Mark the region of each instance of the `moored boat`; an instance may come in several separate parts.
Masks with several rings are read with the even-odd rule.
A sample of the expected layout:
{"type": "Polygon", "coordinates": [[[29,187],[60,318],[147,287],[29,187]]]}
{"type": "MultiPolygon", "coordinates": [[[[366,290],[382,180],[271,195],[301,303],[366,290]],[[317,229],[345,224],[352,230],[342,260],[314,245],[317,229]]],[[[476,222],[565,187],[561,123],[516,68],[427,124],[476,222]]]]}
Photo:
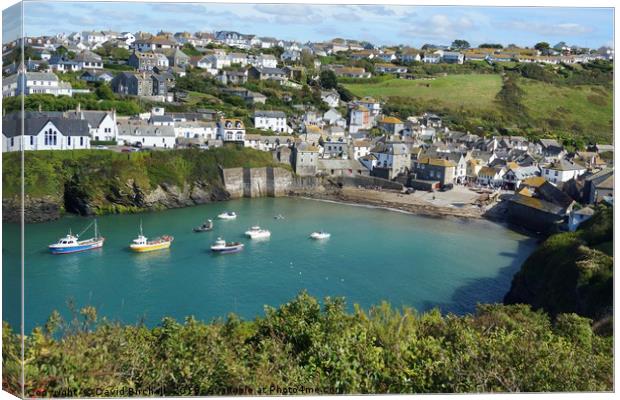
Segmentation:
{"type": "Polygon", "coordinates": [[[244,249],[244,244],[237,242],[226,242],[223,238],[218,238],[214,244],[210,248],[212,252],[223,254],[235,253],[240,251],[244,249]]]}
{"type": "MultiPolygon", "coordinates": [[[[79,240],[79,235],[73,235],[70,229],[68,234],[63,238],[59,239],[57,243],[52,244],[48,246],[49,249],[52,254],[67,254],[85,251],[100,248],[104,245],[105,238],[100,236],[97,229],[97,223],[95,219],[94,224],[94,237],[83,240],[79,240]]],[[[85,230],[91,226],[89,225],[85,230]]]]}
{"type": "Polygon", "coordinates": [[[221,219],[227,220],[236,219],[237,216],[235,212],[232,212],[228,211],[218,215],[218,218],[221,219]]]}
{"type": "Polygon", "coordinates": [[[133,240],[129,247],[132,251],[137,252],[148,252],[152,251],[165,249],[169,248],[174,239],[172,236],[166,235],[150,240],[149,240],[143,235],[142,228],[142,224],[140,224],[140,233],[137,238],[133,240]]]}
{"type": "Polygon", "coordinates": [[[326,239],[330,238],[331,234],[323,231],[318,231],[310,234],[310,238],[319,240],[322,239],[326,239]]]}
{"type": "Polygon", "coordinates": [[[272,235],[270,231],[265,229],[261,229],[260,226],[254,226],[249,229],[249,230],[245,232],[245,235],[252,239],[255,239],[268,238],[272,235]]]}
{"type": "Polygon", "coordinates": [[[209,219],[201,225],[192,229],[195,232],[205,232],[213,230],[213,224],[212,220],[209,219]]]}
{"type": "Polygon", "coordinates": [[[277,214],[279,215],[274,216],[274,219],[278,220],[282,220],[286,218],[281,214],[277,214]]]}

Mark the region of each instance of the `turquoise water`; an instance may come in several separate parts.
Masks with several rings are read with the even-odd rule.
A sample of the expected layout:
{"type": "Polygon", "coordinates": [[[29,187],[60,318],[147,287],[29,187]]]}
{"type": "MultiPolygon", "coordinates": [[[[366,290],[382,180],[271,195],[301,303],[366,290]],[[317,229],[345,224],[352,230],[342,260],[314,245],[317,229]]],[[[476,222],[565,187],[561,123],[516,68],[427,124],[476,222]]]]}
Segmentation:
{"type": "MultiPolygon", "coordinates": [[[[291,299],[303,288],[315,296],[344,296],[351,307],[354,302],[366,307],[388,299],[394,306],[408,305],[423,311],[436,306],[447,312],[465,313],[473,311],[477,302],[500,302],[508,289],[513,275],[535,246],[535,241],[491,222],[425,218],[391,211],[300,199],[282,198],[238,200],[167,211],[129,215],[112,215],[99,218],[99,228],[107,240],[103,249],[68,255],[50,255],[45,248],[69,231],[78,232],[91,222],[88,218],[69,216],[55,222],[26,225],[25,299],[26,331],[44,322],[55,308],[66,315],[69,298],[79,307],[93,304],[101,316],[127,323],[143,322],[155,326],[165,315],[181,319],[190,314],[207,321],[234,312],[248,319],[262,314],[264,305],[276,306],[291,299]],[[170,250],[141,254],[131,253],[126,247],[136,235],[141,218],[146,236],[170,234],[176,238],[170,250]],[[237,254],[215,255],[207,250],[217,236],[246,243],[245,251],[237,254]],[[268,241],[249,241],[242,233],[255,223],[273,231],[268,241]],[[207,218],[214,218],[215,229],[207,233],[193,233],[191,229],[207,218]],[[313,241],[307,237],[313,230],[329,231],[333,236],[327,241],[313,241]],[[215,220],[215,215],[226,210],[237,211],[238,219],[231,221],[215,220]],[[286,215],[286,220],[274,220],[276,214],[286,215]]],[[[3,319],[17,327],[19,319],[19,230],[16,224],[3,224],[3,319]]]]}

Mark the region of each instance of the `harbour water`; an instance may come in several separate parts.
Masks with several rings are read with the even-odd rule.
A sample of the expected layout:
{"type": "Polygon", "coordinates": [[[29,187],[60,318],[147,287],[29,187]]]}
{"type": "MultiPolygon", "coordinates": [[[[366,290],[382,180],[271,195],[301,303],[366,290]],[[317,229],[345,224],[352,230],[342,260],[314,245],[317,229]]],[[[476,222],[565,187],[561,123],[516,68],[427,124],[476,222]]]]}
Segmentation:
{"type": "MultiPolygon", "coordinates": [[[[99,228],[106,240],[103,249],[67,255],[50,255],[46,246],[66,234],[69,228],[77,233],[91,222],[87,217],[67,216],[55,222],[26,225],[25,266],[25,332],[43,323],[54,309],[67,316],[67,301],[72,300],[76,307],[95,306],[100,316],[125,323],[144,322],[152,327],[166,315],[181,320],[189,314],[206,321],[232,313],[248,318],[262,315],[264,305],[277,306],[291,299],[304,288],[313,296],[344,296],[350,308],[355,302],[366,308],[385,299],[395,306],[411,306],[422,311],[438,306],[443,312],[465,313],[474,311],[476,303],[500,302],[509,288],[512,277],[535,246],[535,240],[509,230],[504,226],[487,221],[425,218],[391,211],[293,198],[264,198],[229,201],[188,208],[129,215],[111,215],[98,218],[99,228]],[[138,254],[128,251],[128,245],[137,234],[141,219],[146,236],[173,235],[175,239],[169,250],[138,254]],[[215,255],[208,248],[219,237],[245,243],[245,249],[237,254],[215,255]],[[273,232],[269,240],[251,241],[242,235],[251,226],[257,224],[273,232]],[[211,217],[216,225],[212,232],[194,233],[191,229],[211,217]],[[322,229],[331,233],[331,238],[322,242],[309,239],[310,232],[322,229]],[[214,218],[226,209],[238,213],[237,220],[223,221],[214,218]],[[278,213],[286,216],[283,220],[273,219],[278,213]]],[[[15,327],[19,327],[19,226],[3,223],[3,319],[15,327]]]]}

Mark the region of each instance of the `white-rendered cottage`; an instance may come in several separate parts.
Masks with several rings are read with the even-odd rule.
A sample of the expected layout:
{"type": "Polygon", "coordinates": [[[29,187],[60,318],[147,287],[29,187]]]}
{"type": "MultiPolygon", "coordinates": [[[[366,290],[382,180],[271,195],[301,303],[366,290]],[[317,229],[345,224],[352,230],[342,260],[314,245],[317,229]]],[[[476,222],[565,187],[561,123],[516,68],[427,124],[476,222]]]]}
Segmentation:
{"type": "Polygon", "coordinates": [[[117,140],[119,144],[126,143],[132,145],[139,143],[141,147],[164,148],[174,148],[176,143],[176,136],[173,126],[155,126],[141,120],[125,120],[118,123],[118,133],[117,140]]]}
{"type": "Polygon", "coordinates": [[[541,168],[541,176],[548,180],[550,182],[554,184],[562,183],[578,177],[584,174],[588,170],[583,166],[564,159],[560,159],[549,164],[541,168]]]}
{"type": "Polygon", "coordinates": [[[90,148],[90,135],[88,122],[84,120],[73,119],[61,117],[51,117],[41,113],[27,113],[24,122],[24,128],[22,132],[20,113],[14,113],[3,118],[2,131],[2,152],[29,150],[57,150],[86,149],[90,148]]]}
{"type": "Polygon", "coordinates": [[[218,122],[217,138],[225,142],[244,142],[245,138],[245,127],[242,120],[237,119],[225,118],[218,122]]]}
{"type": "Polygon", "coordinates": [[[33,72],[27,72],[24,80],[23,73],[14,74],[2,80],[2,93],[3,97],[19,95],[23,93],[26,95],[38,93],[45,94],[53,94],[54,96],[63,95],[71,96],[73,91],[70,83],[66,82],[60,82],[57,76],[53,73],[33,72]]]}
{"type": "Polygon", "coordinates": [[[270,130],[275,132],[284,133],[289,133],[291,129],[287,126],[286,115],[283,111],[255,111],[254,116],[254,124],[256,128],[266,130],[270,130]]]}

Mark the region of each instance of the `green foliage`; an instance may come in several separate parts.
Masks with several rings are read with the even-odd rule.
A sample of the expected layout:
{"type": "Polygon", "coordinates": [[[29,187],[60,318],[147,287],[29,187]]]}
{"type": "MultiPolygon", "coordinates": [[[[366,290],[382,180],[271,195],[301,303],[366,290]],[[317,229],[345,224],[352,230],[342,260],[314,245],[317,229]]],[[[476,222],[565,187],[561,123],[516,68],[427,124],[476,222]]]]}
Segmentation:
{"type": "Polygon", "coordinates": [[[456,39],[458,40],[454,40],[451,45],[451,48],[457,50],[464,50],[470,48],[470,44],[468,41],[460,39],[456,39]]]}
{"type": "Polygon", "coordinates": [[[200,56],[203,54],[195,48],[191,43],[185,43],[182,48],[183,53],[191,57],[194,56],[200,56]]]}
{"type": "Polygon", "coordinates": [[[320,82],[322,87],[326,89],[334,89],[338,86],[338,81],[334,71],[330,70],[323,70],[320,74],[320,82]]]}
{"type": "Polygon", "coordinates": [[[501,44],[493,43],[483,43],[478,46],[478,48],[490,48],[499,49],[503,49],[503,47],[501,44]]]}
{"type": "Polygon", "coordinates": [[[547,42],[540,42],[535,44],[534,48],[539,51],[544,52],[548,51],[550,48],[550,44],[547,42]]]}
{"type": "Polygon", "coordinates": [[[108,70],[117,71],[132,71],[135,69],[131,66],[126,64],[108,63],[104,63],[104,69],[108,70]]]}
{"type": "MultiPolygon", "coordinates": [[[[83,109],[100,110],[107,110],[116,109],[117,113],[121,115],[133,115],[145,110],[134,99],[112,100],[99,100],[94,94],[86,95],[76,95],[72,97],[66,96],[54,96],[50,94],[32,94],[24,97],[24,106],[26,110],[36,111],[40,109],[44,111],[66,111],[75,109],[79,103],[83,109]]],[[[21,110],[21,96],[4,98],[3,101],[3,110],[8,113],[21,110]]]]}
{"type": "MultiPolygon", "coordinates": [[[[265,316],[246,322],[233,315],[207,324],[188,316],[182,324],[165,317],[157,327],[150,329],[142,325],[124,326],[99,319],[94,308],[73,309],[71,318],[67,322],[55,312],[43,328],[37,328],[25,338],[26,360],[26,395],[33,396],[36,389],[75,391],[75,396],[85,396],[90,388],[155,388],[160,396],[230,394],[230,390],[244,386],[255,393],[264,387],[264,394],[278,394],[277,389],[306,387],[313,391],[296,394],[363,393],[406,393],[588,391],[613,390],[612,338],[594,335],[587,320],[573,315],[560,315],[553,325],[546,315],[524,306],[482,305],[473,316],[443,316],[436,310],[421,315],[408,308],[397,310],[385,302],[366,311],[356,306],[353,313],[348,313],[343,299],[324,298],[323,305],[303,291],[293,300],[276,308],[266,307],[265,316]]],[[[18,390],[20,336],[3,323],[3,387],[15,394],[18,390]]]]}
{"type": "MultiPolygon", "coordinates": [[[[206,150],[190,149],[129,153],[121,153],[105,150],[45,151],[30,151],[25,153],[24,172],[25,195],[36,197],[50,196],[61,200],[67,191],[88,201],[95,213],[123,211],[140,211],[140,204],[135,208],[131,208],[130,199],[123,196],[129,184],[148,191],[159,185],[176,185],[181,187],[199,182],[216,186],[220,185],[218,165],[225,168],[236,167],[245,167],[284,166],[274,162],[270,153],[235,146],[206,150]]],[[[7,153],[3,158],[3,197],[10,198],[19,195],[20,191],[19,153],[7,153]]],[[[71,209],[67,211],[81,211],[71,209]]]]}
{"type": "Polygon", "coordinates": [[[613,211],[609,208],[602,208],[589,220],[582,224],[576,233],[562,233],[550,236],[526,261],[513,279],[511,290],[505,297],[505,302],[511,304],[520,302],[530,304],[535,308],[541,308],[553,316],[559,313],[576,313],[590,318],[601,319],[611,314],[613,299],[613,257],[595,249],[597,245],[613,241],[613,211]]]}
{"type": "Polygon", "coordinates": [[[99,99],[104,100],[113,100],[115,99],[115,95],[110,86],[106,84],[101,84],[96,88],[95,93],[99,99]]]}

